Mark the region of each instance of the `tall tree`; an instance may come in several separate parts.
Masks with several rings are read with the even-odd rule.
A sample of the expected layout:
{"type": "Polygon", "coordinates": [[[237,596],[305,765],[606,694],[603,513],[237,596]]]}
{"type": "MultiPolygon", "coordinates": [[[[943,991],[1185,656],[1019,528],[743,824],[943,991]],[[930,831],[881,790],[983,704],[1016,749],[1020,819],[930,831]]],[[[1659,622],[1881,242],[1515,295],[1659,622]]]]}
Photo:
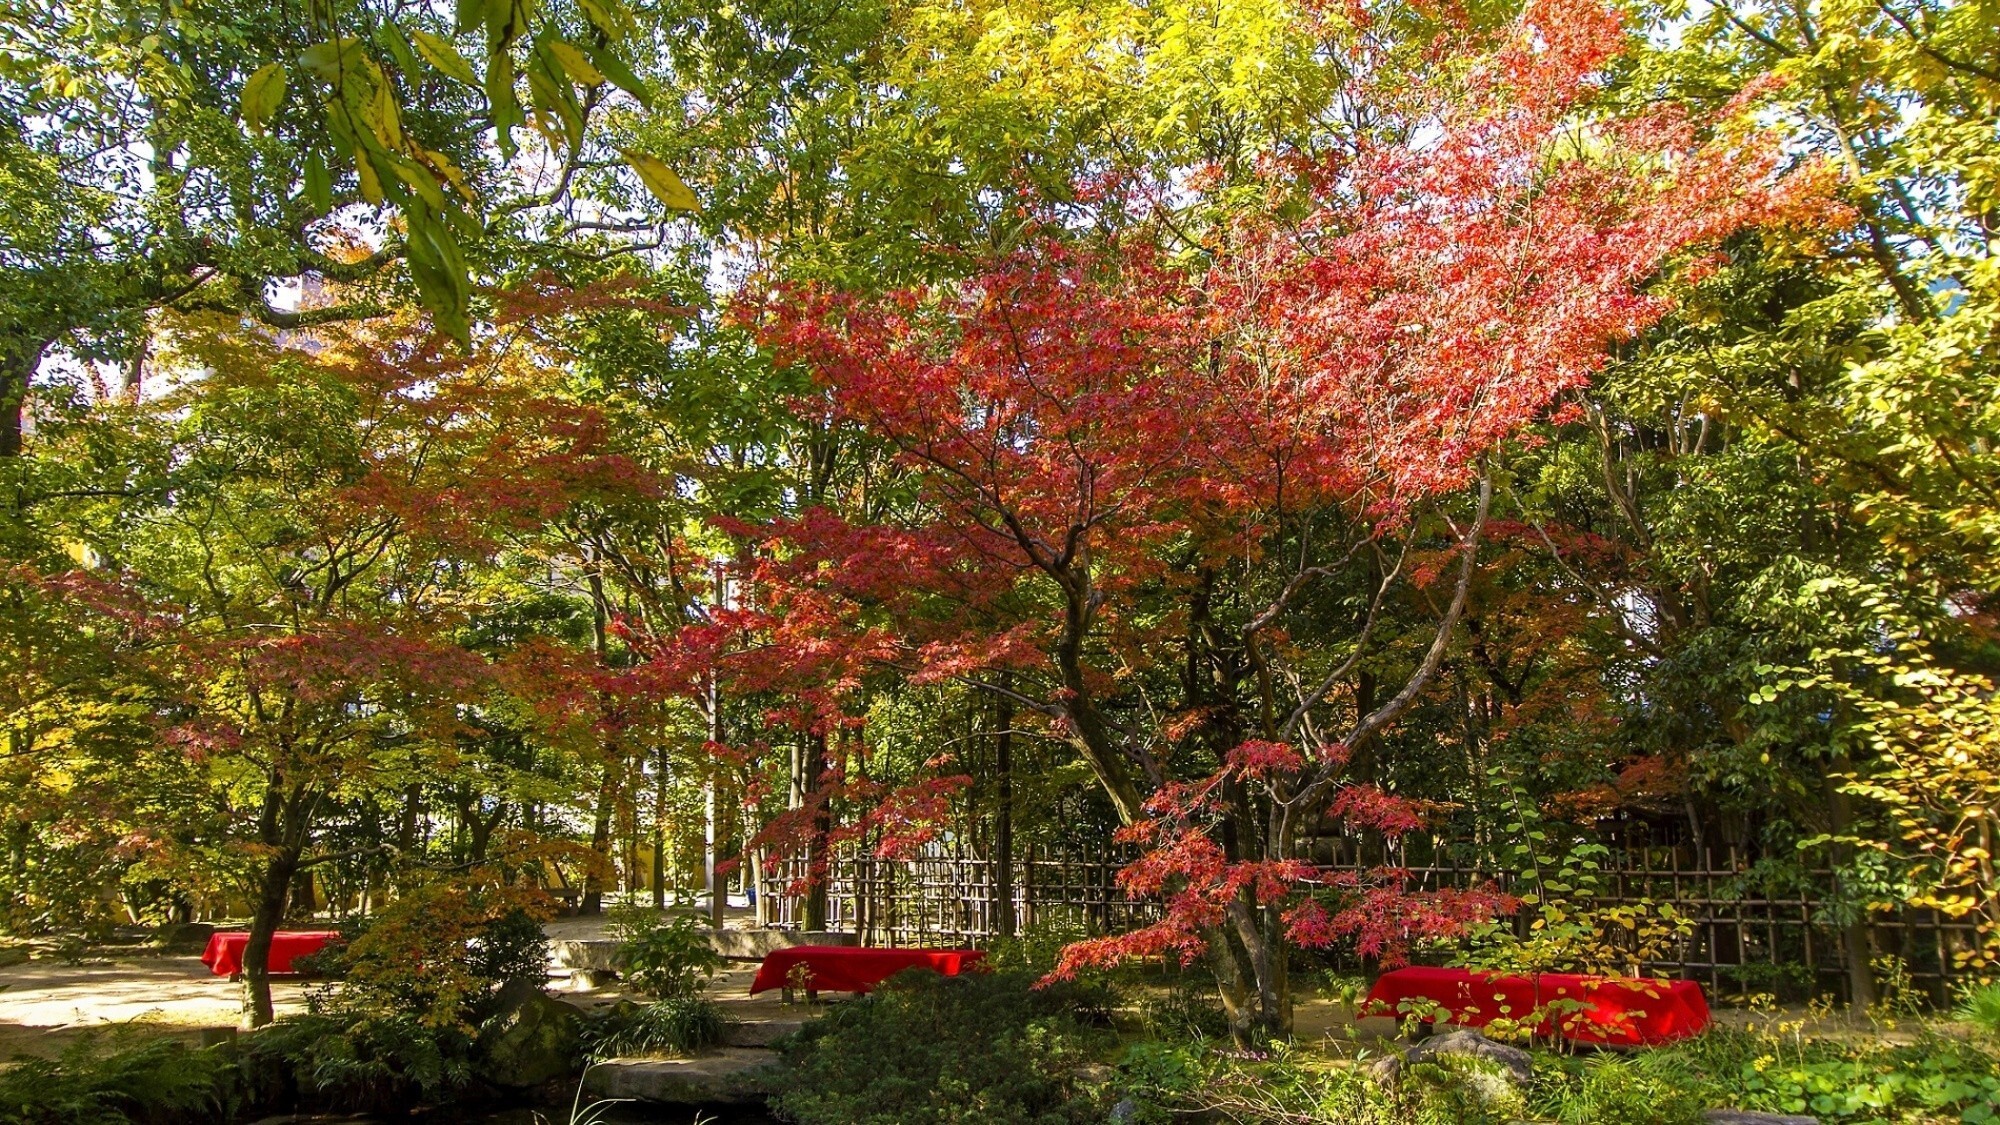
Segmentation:
{"type": "Polygon", "coordinates": [[[829,386],[836,411],[894,446],[920,488],[920,502],[893,520],[859,525],[822,512],[777,526],[754,627],[771,631],[765,660],[809,648],[822,671],[888,662],[919,678],[955,676],[1008,696],[1086,762],[1146,856],[1124,874],[1127,888],[1167,898],[1166,919],[1137,932],[1072,947],[1068,968],[1171,950],[1210,958],[1240,1039],[1289,1030],[1284,948],[1355,935],[1365,953],[1396,955],[1410,937],[1441,932],[1499,905],[1493,895],[1406,895],[1383,874],[1337,889],[1332,911],[1309,892],[1320,877],[1298,849],[1324,817],[1391,833],[1418,824],[1413,806],[1349,775],[1353,748],[1394,724],[1432,683],[1464,613],[1492,498],[1487,459],[1666,308],[1640,289],[1680,254],[1755,223],[1778,220],[1813,184],[1779,177],[1771,144],[1732,122],[1694,123],[1671,111],[1595,118],[1584,128],[1597,75],[1625,44],[1617,18],[1587,5],[1538,5],[1496,37],[1443,33],[1434,46],[1456,62],[1426,82],[1389,68],[1354,83],[1377,117],[1328,155],[1299,153],[1271,185],[1274,206],[1224,230],[1214,264],[1190,277],[1133,238],[1096,251],[1045,234],[966,283],[871,300],[815,290],[789,290],[767,305],[768,337],[782,361],[807,365],[829,386]],[[1432,615],[1394,661],[1398,677],[1359,712],[1336,695],[1362,660],[1380,660],[1382,604],[1400,590],[1432,615]]]}

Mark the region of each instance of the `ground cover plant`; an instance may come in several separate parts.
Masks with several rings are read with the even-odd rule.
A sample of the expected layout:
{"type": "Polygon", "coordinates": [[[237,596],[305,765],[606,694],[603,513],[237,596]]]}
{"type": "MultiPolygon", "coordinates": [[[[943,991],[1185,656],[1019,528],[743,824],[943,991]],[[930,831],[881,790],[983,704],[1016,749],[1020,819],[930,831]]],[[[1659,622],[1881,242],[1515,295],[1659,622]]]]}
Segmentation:
{"type": "Polygon", "coordinates": [[[2000,1055],[1964,1039],[1933,1031],[1897,1045],[1851,1035],[1802,1035],[1780,1023],[1747,1032],[1718,1030],[1688,1042],[1631,1053],[1533,1051],[1533,1081],[1520,1089],[1496,1083],[1477,1060],[1411,1066],[1397,1083],[1381,1082],[1376,1065],[1396,1044],[1243,1053],[1184,1039],[1139,1042],[1130,1047],[1120,1066],[1122,1087],[1151,1113],[1209,1112],[1235,1122],[1512,1121],[1694,1125],[1711,1109],[1732,1108],[1815,1117],[1823,1121],[1897,1125],[1990,1121],[2000,1114],[2000,1055]]]}
{"type": "Polygon", "coordinates": [[[724,1041],[729,1017],[704,993],[712,978],[727,963],[711,944],[705,920],[690,916],[671,916],[640,908],[629,908],[612,913],[612,932],[618,938],[617,959],[621,978],[650,999],[637,1003],[623,1002],[602,1013],[586,1033],[592,1054],[599,1058],[655,1054],[691,1054],[724,1041]]]}

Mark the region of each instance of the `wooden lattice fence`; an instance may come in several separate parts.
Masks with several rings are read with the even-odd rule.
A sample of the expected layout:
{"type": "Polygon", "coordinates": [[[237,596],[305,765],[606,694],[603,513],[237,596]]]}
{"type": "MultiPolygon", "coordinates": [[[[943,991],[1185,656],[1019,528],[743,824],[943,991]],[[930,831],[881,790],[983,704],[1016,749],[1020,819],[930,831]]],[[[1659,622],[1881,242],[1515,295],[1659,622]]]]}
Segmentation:
{"type": "MultiPolygon", "coordinates": [[[[1734,850],[1694,856],[1685,847],[1614,851],[1601,872],[1599,904],[1665,902],[1693,920],[1693,931],[1666,957],[1645,963],[1647,971],[1700,981],[1716,996],[1768,993],[1787,1000],[1824,995],[1846,998],[1850,990],[1849,947],[1860,935],[1843,933],[1848,921],[1811,890],[1833,885],[1830,871],[1795,871],[1777,879],[1734,850]]],[[[1126,897],[1115,878],[1126,857],[1108,852],[1025,853],[1016,859],[1013,901],[999,902],[993,860],[935,845],[913,859],[890,860],[847,854],[831,864],[827,892],[827,928],[857,934],[864,943],[921,946],[984,946],[1001,933],[1001,911],[1012,909],[1017,934],[1057,911],[1097,933],[1120,933],[1158,916],[1156,903],[1126,897]]],[[[1970,949],[1977,937],[1971,925],[1939,917],[1925,909],[1870,914],[1865,928],[1869,960],[1897,966],[1911,989],[1942,1003],[1955,993],[1954,954],[1970,949]]],[[[1463,887],[1489,881],[1514,891],[1515,878],[1425,851],[1391,855],[1418,888],[1463,887]]],[[[802,897],[791,893],[803,868],[797,863],[760,879],[760,916],[768,926],[798,929],[804,914],[802,897]]]]}

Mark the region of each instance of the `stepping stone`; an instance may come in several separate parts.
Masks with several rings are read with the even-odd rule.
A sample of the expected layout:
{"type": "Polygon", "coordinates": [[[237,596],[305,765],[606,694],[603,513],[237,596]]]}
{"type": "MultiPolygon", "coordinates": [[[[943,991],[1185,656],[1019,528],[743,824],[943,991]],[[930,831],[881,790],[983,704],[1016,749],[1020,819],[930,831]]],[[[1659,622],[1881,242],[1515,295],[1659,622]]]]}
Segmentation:
{"type": "Polygon", "coordinates": [[[1812,1116],[1779,1114],[1735,1109],[1717,1109],[1708,1111],[1704,1116],[1705,1125],[1821,1125],[1819,1119],[1812,1116]]]}
{"type": "Polygon", "coordinates": [[[687,1059],[616,1058],[593,1065],[584,1076],[583,1091],[586,1098],[619,1098],[678,1105],[737,1104],[759,1102],[768,1091],[770,1074],[777,1064],[775,1053],[766,1049],[733,1047],[687,1059]]]}
{"type": "Polygon", "coordinates": [[[802,1028],[809,1019],[802,1017],[780,1016],[771,1018],[736,1018],[725,1031],[724,1042],[728,1047],[751,1048],[770,1048],[777,1040],[802,1028]]]}

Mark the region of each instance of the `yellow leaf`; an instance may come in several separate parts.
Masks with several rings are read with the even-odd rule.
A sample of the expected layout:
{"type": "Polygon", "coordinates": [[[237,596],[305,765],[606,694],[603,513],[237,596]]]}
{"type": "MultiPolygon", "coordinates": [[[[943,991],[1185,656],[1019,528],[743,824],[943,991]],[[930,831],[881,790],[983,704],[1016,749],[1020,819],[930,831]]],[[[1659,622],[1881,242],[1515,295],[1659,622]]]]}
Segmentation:
{"type": "Polygon", "coordinates": [[[417,53],[428,63],[446,76],[469,86],[478,87],[480,83],[476,73],[468,62],[448,40],[431,33],[414,29],[410,34],[411,42],[417,53]]]}
{"type": "Polygon", "coordinates": [[[646,187],[657,199],[670,209],[688,211],[700,211],[699,200],[674,171],[664,162],[650,155],[628,150],[623,155],[638,174],[646,187]]]}
{"type": "Polygon", "coordinates": [[[579,0],[579,6],[583,11],[588,21],[608,38],[614,41],[623,39],[622,18],[623,13],[613,0],[579,0]]]}
{"type": "Polygon", "coordinates": [[[310,72],[328,83],[338,83],[343,72],[361,60],[360,40],[352,37],[347,37],[315,44],[302,51],[299,62],[310,72]]]}
{"type": "Polygon", "coordinates": [[[606,78],[585,56],[580,50],[568,43],[560,41],[552,41],[547,44],[547,49],[573,79],[587,86],[598,86],[606,83],[606,78]]]}
{"type": "Polygon", "coordinates": [[[356,164],[359,181],[359,188],[364,199],[371,204],[379,206],[383,203],[384,197],[379,179],[369,160],[368,154],[364,151],[356,151],[356,164]]]}
{"type": "Polygon", "coordinates": [[[434,209],[443,210],[444,199],[437,180],[430,174],[430,170],[412,161],[396,159],[391,164],[399,177],[434,209]]]}
{"type": "Polygon", "coordinates": [[[400,124],[400,115],[393,91],[384,78],[377,83],[370,103],[363,108],[363,117],[371,126],[385,148],[395,150],[403,148],[403,136],[400,124]]]}
{"type": "Polygon", "coordinates": [[[430,149],[418,149],[420,159],[438,173],[440,177],[469,202],[474,201],[474,196],[467,183],[464,173],[444,154],[430,149]]]}
{"type": "Polygon", "coordinates": [[[253,131],[260,134],[265,131],[271,117],[282,103],[286,92],[287,75],[281,63],[272,62],[265,65],[252,74],[244,86],[241,99],[241,111],[244,121],[253,131]]]}

